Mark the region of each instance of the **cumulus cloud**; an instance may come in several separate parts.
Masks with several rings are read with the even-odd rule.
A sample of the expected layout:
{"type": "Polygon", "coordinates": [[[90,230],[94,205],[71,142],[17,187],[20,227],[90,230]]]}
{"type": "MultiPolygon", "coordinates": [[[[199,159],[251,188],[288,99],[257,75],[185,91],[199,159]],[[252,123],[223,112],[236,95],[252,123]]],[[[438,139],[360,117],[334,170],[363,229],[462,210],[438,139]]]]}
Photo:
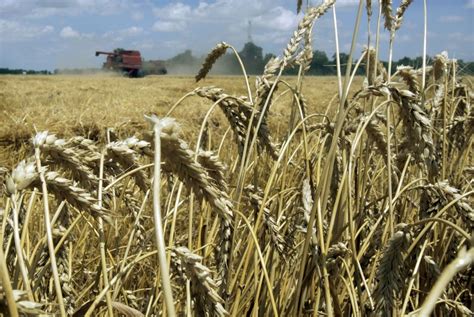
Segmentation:
{"type": "Polygon", "coordinates": [[[187,4],[180,2],[172,3],[162,7],[155,7],[153,10],[154,15],[159,18],[167,20],[178,20],[195,21],[211,23],[232,22],[250,19],[254,18],[269,12],[275,7],[275,1],[263,0],[258,1],[252,0],[216,0],[210,3],[204,2],[200,2],[197,6],[193,7],[187,4]]]}
{"type": "Polygon", "coordinates": [[[267,12],[252,19],[252,22],[258,27],[270,29],[286,31],[295,29],[299,21],[299,17],[291,11],[280,6],[271,9],[267,12]]]}
{"type": "MultiPolygon", "coordinates": [[[[104,33],[99,37],[96,36],[96,38],[100,38],[100,41],[105,41],[110,44],[121,46],[126,46],[130,45],[130,39],[134,39],[143,37],[141,36],[146,33],[143,28],[137,26],[133,26],[128,28],[116,30],[109,31],[104,33]]],[[[91,38],[94,36],[90,35],[89,37],[91,38]]]]}
{"type": "Polygon", "coordinates": [[[195,18],[197,14],[197,11],[192,9],[191,6],[179,2],[177,3],[172,3],[163,7],[155,7],[153,10],[154,15],[160,19],[153,24],[152,29],[157,32],[174,32],[181,31],[187,28],[188,26],[187,20],[191,20],[195,18]]]}
{"type": "Polygon", "coordinates": [[[127,28],[121,31],[122,35],[127,36],[136,36],[141,34],[144,32],[143,28],[135,26],[134,26],[127,28]]]}
{"type": "Polygon", "coordinates": [[[152,28],[154,31],[161,32],[175,32],[184,30],[186,27],[186,23],[183,21],[158,21],[153,24],[152,28]]]}
{"type": "Polygon", "coordinates": [[[60,37],[67,39],[72,38],[78,38],[81,36],[79,32],[75,30],[71,27],[69,26],[65,26],[60,32],[60,37]]]}
{"type": "Polygon", "coordinates": [[[20,23],[15,21],[0,19],[0,38],[4,41],[8,42],[19,41],[40,37],[45,35],[50,34],[54,31],[54,27],[50,25],[42,26],[27,24],[20,23]]]}
{"type": "MultiPolygon", "coordinates": [[[[213,28],[214,32],[212,37],[216,37],[220,32],[216,32],[216,26],[220,30],[230,32],[233,36],[242,39],[246,38],[248,21],[252,22],[255,38],[262,34],[271,30],[276,33],[272,38],[278,38],[278,43],[283,38],[288,38],[289,33],[296,27],[301,16],[296,15],[296,10],[290,10],[270,0],[216,0],[212,2],[201,2],[194,6],[180,2],[175,2],[159,7],[153,8],[153,14],[158,18],[152,28],[156,32],[173,32],[182,31],[186,29],[206,29],[213,28]]],[[[232,37],[227,36],[227,40],[232,40],[232,37]]],[[[267,36],[265,42],[270,40],[267,36]]]]}
{"type": "Polygon", "coordinates": [[[154,8],[153,13],[158,17],[164,17],[171,20],[184,20],[190,18],[193,13],[192,10],[191,6],[179,2],[177,3],[173,3],[163,7],[154,8]]]}
{"type": "Polygon", "coordinates": [[[82,13],[93,13],[103,15],[116,13],[123,9],[133,6],[133,1],[129,0],[123,0],[119,1],[113,0],[70,0],[66,1],[58,0],[31,0],[27,1],[9,0],[2,0],[0,3],[0,16],[6,16],[11,17],[20,16],[32,18],[43,18],[55,15],[63,16],[78,15],[82,13]]]}
{"type": "MultiPolygon", "coordinates": [[[[89,56],[91,49],[111,49],[117,47],[140,49],[151,58],[168,58],[186,49],[192,49],[195,55],[204,54],[217,43],[224,40],[239,48],[248,40],[248,22],[251,21],[251,35],[256,45],[263,47],[264,52],[281,53],[303,15],[296,15],[296,5],[295,1],[277,0],[167,0],[163,1],[133,0],[0,0],[0,43],[8,43],[9,49],[18,53],[24,51],[24,47],[34,47],[36,51],[43,49],[65,50],[83,48],[85,55],[93,62],[98,60],[89,56]],[[88,22],[96,28],[87,33],[81,24],[74,24],[79,20],[88,22]],[[109,15],[106,19],[101,15],[109,15]]],[[[474,0],[460,0],[460,5],[456,6],[434,5],[430,7],[436,23],[432,23],[428,36],[431,40],[430,49],[435,51],[446,48],[446,41],[434,41],[433,36],[449,39],[450,45],[458,45],[458,54],[465,51],[465,59],[470,60],[474,58],[469,45],[473,40],[469,27],[469,14],[474,7],[474,0]]],[[[422,10],[414,7],[410,12],[416,17],[406,20],[397,37],[397,45],[395,53],[413,56],[420,53],[420,47],[409,42],[417,43],[418,36],[422,29],[418,22],[422,20],[422,10]]],[[[349,43],[345,49],[349,49],[353,31],[353,20],[359,0],[337,0],[339,33],[341,49],[344,50],[344,43],[349,43]]],[[[334,50],[332,18],[330,12],[316,22],[314,30],[314,48],[326,51],[330,54],[334,50]]],[[[387,46],[388,32],[381,32],[381,44],[387,46]]],[[[308,0],[310,6],[318,6],[324,0],[308,0]]],[[[362,24],[361,32],[367,31],[362,24]]],[[[53,54],[65,55],[64,51],[53,54]]],[[[23,58],[15,57],[18,61],[23,58]]]]}

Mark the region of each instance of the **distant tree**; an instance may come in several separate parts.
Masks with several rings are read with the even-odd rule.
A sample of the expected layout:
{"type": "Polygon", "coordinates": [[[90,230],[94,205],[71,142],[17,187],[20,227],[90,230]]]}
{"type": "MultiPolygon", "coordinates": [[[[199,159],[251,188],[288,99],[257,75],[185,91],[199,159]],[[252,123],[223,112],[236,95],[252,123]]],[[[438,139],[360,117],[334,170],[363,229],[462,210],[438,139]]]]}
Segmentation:
{"type": "Polygon", "coordinates": [[[23,74],[36,75],[36,74],[49,75],[51,74],[51,72],[47,70],[42,70],[38,71],[34,70],[18,69],[0,68],[0,74],[10,74],[19,75],[23,74]]]}
{"type": "Polygon", "coordinates": [[[327,75],[331,73],[332,73],[331,67],[328,65],[330,64],[329,59],[324,51],[316,50],[313,53],[313,59],[311,63],[310,74],[319,75],[327,75]]]}
{"type": "MultiPolygon", "coordinates": [[[[339,52],[339,58],[341,66],[341,70],[342,74],[344,74],[346,69],[349,58],[349,55],[345,53],[341,52],[340,54],[339,52]]],[[[332,59],[331,63],[333,66],[333,71],[335,75],[336,73],[336,67],[337,63],[336,54],[335,52],[332,57],[332,59]]]]}
{"type": "Polygon", "coordinates": [[[410,58],[405,56],[405,57],[402,58],[397,61],[396,64],[399,65],[412,66],[413,64],[413,60],[410,58]]]}
{"type": "MultiPolygon", "coordinates": [[[[271,58],[276,56],[271,53],[263,54],[263,49],[252,42],[247,42],[239,53],[248,74],[257,75],[262,74],[265,66],[271,58]]],[[[196,73],[201,66],[206,56],[197,57],[193,56],[192,51],[188,49],[180,53],[166,61],[168,69],[171,73],[179,71],[187,73],[196,73]]],[[[336,75],[336,53],[329,59],[325,51],[315,50],[313,56],[308,74],[311,75],[336,75]]],[[[242,74],[241,68],[234,55],[228,52],[218,60],[212,68],[211,74],[242,74]]],[[[394,73],[398,65],[405,65],[420,68],[422,65],[422,56],[412,58],[405,56],[397,61],[393,61],[392,70],[394,73]]],[[[458,70],[465,74],[474,74],[474,63],[466,62],[462,60],[458,60],[458,70]]],[[[341,52],[339,55],[341,66],[341,71],[344,76],[346,69],[349,57],[347,53],[341,52]]],[[[284,75],[296,75],[298,72],[298,67],[290,67],[285,69],[284,75]]],[[[365,75],[365,69],[363,65],[357,69],[356,75],[365,75]]],[[[431,59],[427,55],[427,66],[432,63],[431,59]]],[[[387,61],[381,61],[383,65],[387,68],[387,61]]],[[[0,74],[6,72],[0,69],[0,74]]]]}
{"type": "Polygon", "coordinates": [[[271,59],[276,57],[277,56],[271,53],[267,53],[263,59],[263,64],[266,65],[271,59]]]}
{"type": "MultiPolygon", "coordinates": [[[[421,56],[417,56],[419,57],[414,58],[411,66],[415,67],[413,68],[418,68],[422,67],[423,63],[423,57],[421,56]]],[[[427,62],[429,58],[430,57],[427,57],[427,62]]]]}
{"type": "Polygon", "coordinates": [[[191,65],[196,63],[197,62],[197,58],[194,57],[191,50],[187,49],[182,53],[178,54],[167,61],[172,64],[178,64],[191,65]]]}
{"type": "Polygon", "coordinates": [[[264,66],[263,53],[262,54],[263,49],[252,42],[247,42],[239,53],[240,56],[246,67],[247,72],[250,74],[260,74],[263,70],[264,66]]]}

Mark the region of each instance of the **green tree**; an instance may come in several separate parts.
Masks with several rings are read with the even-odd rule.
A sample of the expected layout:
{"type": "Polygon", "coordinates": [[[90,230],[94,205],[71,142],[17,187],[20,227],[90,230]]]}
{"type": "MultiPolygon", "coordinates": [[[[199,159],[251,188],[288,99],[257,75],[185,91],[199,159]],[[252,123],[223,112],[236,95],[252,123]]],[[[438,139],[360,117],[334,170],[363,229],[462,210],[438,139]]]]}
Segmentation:
{"type": "Polygon", "coordinates": [[[263,64],[266,65],[271,59],[276,57],[277,56],[271,53],[267,53],[263,59],[263,64]]]}
{"type": "Polygon", "coordinates": [[[324,51],[316,50],[313,53],[313,59],[311,63],[311,65],[310,74],[319,75],[326,75],[331,74],[332,71],[330,66],[327,65],[330,64],[329,59],[324,51]]]}
{"type": "Polygon", "coordinates": [[[247,42],[239,53],[240,56],[246,67],[247,72],[250,74],[261,74],[264,68],[263,52],[262,54],[263,49],[252,42],[247,42]]]}
{"type": "MultiPolygon", "coordinates": [[[[341,52],[343,53],[339,53],[339,58],[341,66],[341,72],[344,76],[349,58],[349,55],[345,53],[341,52]]],[[[337,73],[336,68],[337,62],[336,58],[336,54],[334,53],[332,57],[332,61],[331,62],[333,69],[333,73],[335,74],[337,73]]]]}
{"type": "Polygon", "coordinates": [[[408,57],[407,58],[406,56],[402,58],[397,61],[396,64],[399,65],[412,66],[414,64],[412,59],[408,57]]]}
{"type": "Polygon", "coordinates": [[[197,58],[196,58],[192,55],[192,51],[188,49],[189,50],[185,50],[184,52],[177,55],[168,60],[169,63],[172,64],[191,65],[195,64],[197,62],[197,58]]]}

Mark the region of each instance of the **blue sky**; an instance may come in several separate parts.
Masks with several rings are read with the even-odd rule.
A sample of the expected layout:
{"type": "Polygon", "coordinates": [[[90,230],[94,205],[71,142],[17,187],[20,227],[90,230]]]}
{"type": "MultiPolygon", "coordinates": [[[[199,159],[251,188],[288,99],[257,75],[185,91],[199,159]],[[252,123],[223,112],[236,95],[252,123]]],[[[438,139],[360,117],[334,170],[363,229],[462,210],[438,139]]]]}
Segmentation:
{"type": "MultiPolygon", "coordinates": [[[[166,59],[190,48],[196,56],[205,54],[217,43],[224,40],[240,50],[248,38],[248,20],[252,23],[251,32],[253,41],[264,49],[264,53],[280,54],[302,15],[296,15],[296,1],[272,0],[199,0],[162,1],[140,0],[0,0],[0,67],[39,69],[49,69],[69,67],[100,67],[104,57],[94,57],[95,50],[111,50],[117,47],[140,50],[146,59],[166,59]]],[[[474,0],[428,0],[428,54],[433,55],[446,49],[451,57],[474,62],[474,0]]],[[[404,56],[418,56],[422,54],[423,20],[423,1],[415,0],[406,13],[404,22],[397,34],[394,52],[395,60],[404,56]]],[[[358,0],[338,0],[336,3],[341,51],[348,51],[352,35],[358,0]]],[[[326,51],[331,57],[335,50],[332,14],[327,14],[315,23],[313,48],[326,51]]],[[[358,54],[367,43],[367,24],[365,16],[357,46],[358,54]]],[[[382,59],[387,57],[388,35],[385,30],[382,34],[382,59]]],[[[375,3],[371,29],[375,30],[378,7],[375,3]]],[[[317,5],[321,0],[311,0],[311,4],[317,5]]],[[[393,0],[395,10],[400,0],[393,0]]]]}

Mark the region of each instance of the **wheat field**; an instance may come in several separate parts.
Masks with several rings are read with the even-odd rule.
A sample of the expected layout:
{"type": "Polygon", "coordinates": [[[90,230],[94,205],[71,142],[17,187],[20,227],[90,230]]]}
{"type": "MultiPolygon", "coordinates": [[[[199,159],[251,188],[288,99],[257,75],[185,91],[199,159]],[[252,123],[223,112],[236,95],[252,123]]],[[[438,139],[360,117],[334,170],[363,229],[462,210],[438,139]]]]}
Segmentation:
{"type": "MultiPolygon", "coordinates": [[[[0,109],[4,118],[0,130],[0,177],[2,181],[0,208],[0,315],[118,316],[473,316],[474,209],[473,154],[474,111],[471,80],[460,75],[455,61],[444,51],[418,69],[407,66],[387,67],[379,61],[377,46],[356,52],[353,44],[346,73],[336,77],[305,77],[312,57],[311,29],[322,14],[329,14],[335,1],[327,0],[318,6],[306,8],[300,24],[281,55],[269,61],[262,75],[228,77],[208,76],[216,59],[234,48],[223,41],[212,49],[196,78],[163,76],[135,79],[100,76],[0,77],[0,109]],[[283,70],[293,67],[299,70],[299,76],[282,77],[283,70]],[[353,76],[359,67],[366,71],[363,77],[353,76]]],[[[395,11],[390,1],[382,1],[381,20],[391,36],[391,47],[396,44],[396,32],[411,1],[403,1],[395,11]]],[[[357,21],[372,16],[371,1],[362,1],[357,21]]]]}
{"type": "MultiPolygon", "coordinates": [[[[19,158],[11,155],[11,151],[16,152],[31,138],[35,131],[47,130],[65,138],[79,135],[96,140],[105,140],[106,128],[113,128],[121,137],[126,137],[149,127],[142,117],[153,113],[162,115],[184,95],[203,85],[196,82],[193,76],[150,76],[139,79],[132,79],[105,75],[77,76],[58,75],[54,76],[0,76],[0,110],[4,119],[0,128],[0,165],[10,167],[19,162],[19,158]]],[[[313,111],[324,112],[337,93],[337,77],[308,77],[305,81],[307,88],[308,107],[313,111]]],[[[199,130],[199,125],[212,102],[197,96],[191,96],[183,101],[183,105],[176,109],[174,116],[179,117],[184,133],[192,140],[199,130]]],[[[237,76],[211,76],[205,80],[205,86],[221,87],[228,95],[243,96],[246,91],[244,78],[237,76]]],[[[287,92],[280,97],[281,101],[272,110],[275,114],[270,120],[275,129],[286,129],[291,106],[291,94],[287,92]]],[[[224,124],[222,115],[216,111],[211,119],[218,124],[224,124]]],[[[296,79],[292,77],[284,77],[286,81],[294,83],[296,79]]],[[[223,126],[216,131],[226,132],[223,126]]],[[[335,112],[335,107],[328,107],[331,112],[335,112]]],[[[254,75],[248,81],[255,82],[254,75]]],[[[357,83],[361,82],[362,78],[356,78],[357,83]]]]}

